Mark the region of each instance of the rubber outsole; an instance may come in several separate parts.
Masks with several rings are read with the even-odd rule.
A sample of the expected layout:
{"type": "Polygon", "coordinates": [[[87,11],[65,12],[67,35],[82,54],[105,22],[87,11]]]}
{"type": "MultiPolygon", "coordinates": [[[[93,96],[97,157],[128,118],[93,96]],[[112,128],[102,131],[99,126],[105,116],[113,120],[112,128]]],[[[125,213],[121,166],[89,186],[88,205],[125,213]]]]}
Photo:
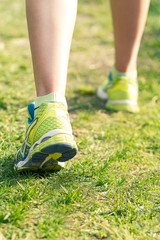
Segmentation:
{"type": "Polygon", "coordinates": [[[135,113],[139,112],[139,107],[137,106],[133,106],[125,104],[112,104],[108,102],[107,102],[105,106],[107,110],[112,111],[116,111],[116,112],[120,111],[124,112],[135,113]]]}
{"type": "Polygon", "coordinates": [[[21,167],[19,167],[15,165],[15,169],[18,171],[28,170],[35,171],[39,170],[44,171],[58,171],[64,168],[63,163],[73,158],[77,153],[77,149],[71,145],[69,144],[61,143],[57,143],[59,144],[54,144],[46,147],[44,148],[39,152],[34,153],[30,159],[21,167]]]}
{"type": "Polygon", "coordinates": [[[54,144],[46,147],[41,150],[41,152],[33,154],[32,158],[32,162],[36,162],[40,160],[41,159],[45,160],[49,155],[54,155],[55,153],[55,159],[53,160],[58,160],[59,162],[63,162],[67,161],[75,156],[77,152],[77,149],[75,148],[73,148],[73,146],[69,144],[64,144],[57,143],[59,144],[54,144]],[[58,158],[56,157],[59,153],[60,154],[58,158]]]}
{"type": "Polygon", "coordinates": [[[49,171],[55,172],[59,171],[65,167],[60,166],[58,163],[59,162],[55,163],[55,165],[48,166],[41,168],[40,168],[36,166],[30,166],[26,167],[18,168],[15,167],[15,170],[19,172],[51,172],[49,171]]]}

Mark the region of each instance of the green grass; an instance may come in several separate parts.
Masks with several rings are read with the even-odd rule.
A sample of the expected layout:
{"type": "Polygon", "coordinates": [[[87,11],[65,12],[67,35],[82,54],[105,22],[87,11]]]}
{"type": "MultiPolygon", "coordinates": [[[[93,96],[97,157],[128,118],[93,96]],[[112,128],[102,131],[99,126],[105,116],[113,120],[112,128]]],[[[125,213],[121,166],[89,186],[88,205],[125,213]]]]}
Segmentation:
{"type": "Polygon", "coordinates": [[[160,28],[159,13],[160,5],[159,0],[152,1],[148,20],[140,51],[138,64],[139,68],[140,113],[134,115],[125,113],[112,113],[105,110],[104,105],[95,96],[96,89],[106,77],[109,70],[113,63],[113,39],[111,19],[108,3],[104,0],[98,1],[84,0],[79,2],[78,18],[73,41],[68,74],[67,96],[72,124],[75,136],[79,149],[79,155],[73,160],[68,163],[67,168],[58,173],[53,173],[40,175],[36,174],[18,174],[13,171],[14,156],[16,149],[22,144],[25,128],[25,121],[27,116],[26,107],[35,97],[35,91],[25,17],[24,1],[1,0],[0,9],[1,16],[0,27],[0,141],[0,239],[20,240],[25,239],[78,239],[141,240],[160,239],[160,190],[159,186],[160,136],[160,69],[159,65],[160,59],[160,28]]]}

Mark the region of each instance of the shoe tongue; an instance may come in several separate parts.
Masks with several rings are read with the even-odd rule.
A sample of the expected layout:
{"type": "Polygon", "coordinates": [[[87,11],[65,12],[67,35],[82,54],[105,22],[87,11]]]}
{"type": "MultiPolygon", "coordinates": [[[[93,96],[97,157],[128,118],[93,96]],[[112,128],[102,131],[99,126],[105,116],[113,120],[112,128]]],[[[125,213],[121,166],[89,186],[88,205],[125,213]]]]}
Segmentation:
{"type": "Polygon", "coordinates": [[[28,122],[31,122],[34,118],[34,108],[35,104],[33,101],[32,103],[28,105],[28,116],[29,114],[28,122]]]}

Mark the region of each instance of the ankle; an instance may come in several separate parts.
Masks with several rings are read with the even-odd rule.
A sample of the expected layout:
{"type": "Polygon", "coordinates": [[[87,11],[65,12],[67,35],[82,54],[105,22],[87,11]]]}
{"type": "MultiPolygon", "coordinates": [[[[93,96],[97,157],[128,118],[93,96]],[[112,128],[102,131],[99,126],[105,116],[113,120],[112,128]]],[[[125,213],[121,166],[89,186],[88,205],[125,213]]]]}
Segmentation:
{"type": "Polygon", "coordinates": [[[42,97],[48,95],[52,93],[55,93],[62,96],[65,96],[65,91],[61,91],[56,89],[57,90],[53,89],[54,90],[50,89],[45,88],[41,89],[37,89],[37,97],[42,97]]]}
{"type": "Polygon", "coordinates": [[[59,102],[63,103],[66,107],[67,109],[67,104],[66,99],[64,95],[60,95],[60,94],[56,92],[52,92],[52,93],[47,94],[36,98],[35,103],[35,115],[37,114],[39,106],[43,103],[48,102],[59,102]]]}
{"type": "Polygon", "coordinates": [[[116,62],[115,67],[118,72],[124,73],[128,74],[126,73],[131,73],[136,72],[137,69],[136,64],[127,64],[117,63],[116,62]]]}
{"type": "Polygon", "coordinates": [[[117,77],[121,77],[124,76],[130,78],[136,79],[137,77],[137,70],[135,69],[131,71],[126,71],[122,72],[124,71],[119,71],[119,69],[118,69],[114,66],[113,65],[111,72],[112,72],[112,76],[113,80],[117,78],[117,77]]]}

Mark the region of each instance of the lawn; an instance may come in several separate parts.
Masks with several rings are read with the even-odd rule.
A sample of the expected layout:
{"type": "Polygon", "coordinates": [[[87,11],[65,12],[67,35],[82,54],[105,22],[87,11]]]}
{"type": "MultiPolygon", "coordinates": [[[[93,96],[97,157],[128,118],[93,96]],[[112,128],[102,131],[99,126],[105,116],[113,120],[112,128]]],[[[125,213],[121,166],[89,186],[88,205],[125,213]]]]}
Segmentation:
{"type": "Polygon", "coordinates": [[[13,169],[15,151],[21,144],[23,140],[27,115],[26,107],[35,97],[35,92],[25,16],[24,2],[19,0],[1,0],[0,9],[0,117],[0,240],[8,239],[12,240],[57,239],[73,239],[94,240],[98,239],[117,240],[160,240],[160,126],[160,16],[160,0],[152,0],[150,11],[140,51],[138,63],[139,77],[139,93],[140,113],[135,114],[106,112],[104,103],[96,98],[95,93],[98,86],[106,79],[113,62],[114,49],[111,16],[108,2],[104,0],[99,1],[93,0],[80,0],[79,4],[77,21],[72,44],[68,74],[67,96],[71,121],[75,137],[78,144],[79,154],[67,164],[66,168],[57,173],[32,174],[28,173],[18,174],[13,169]]]}

